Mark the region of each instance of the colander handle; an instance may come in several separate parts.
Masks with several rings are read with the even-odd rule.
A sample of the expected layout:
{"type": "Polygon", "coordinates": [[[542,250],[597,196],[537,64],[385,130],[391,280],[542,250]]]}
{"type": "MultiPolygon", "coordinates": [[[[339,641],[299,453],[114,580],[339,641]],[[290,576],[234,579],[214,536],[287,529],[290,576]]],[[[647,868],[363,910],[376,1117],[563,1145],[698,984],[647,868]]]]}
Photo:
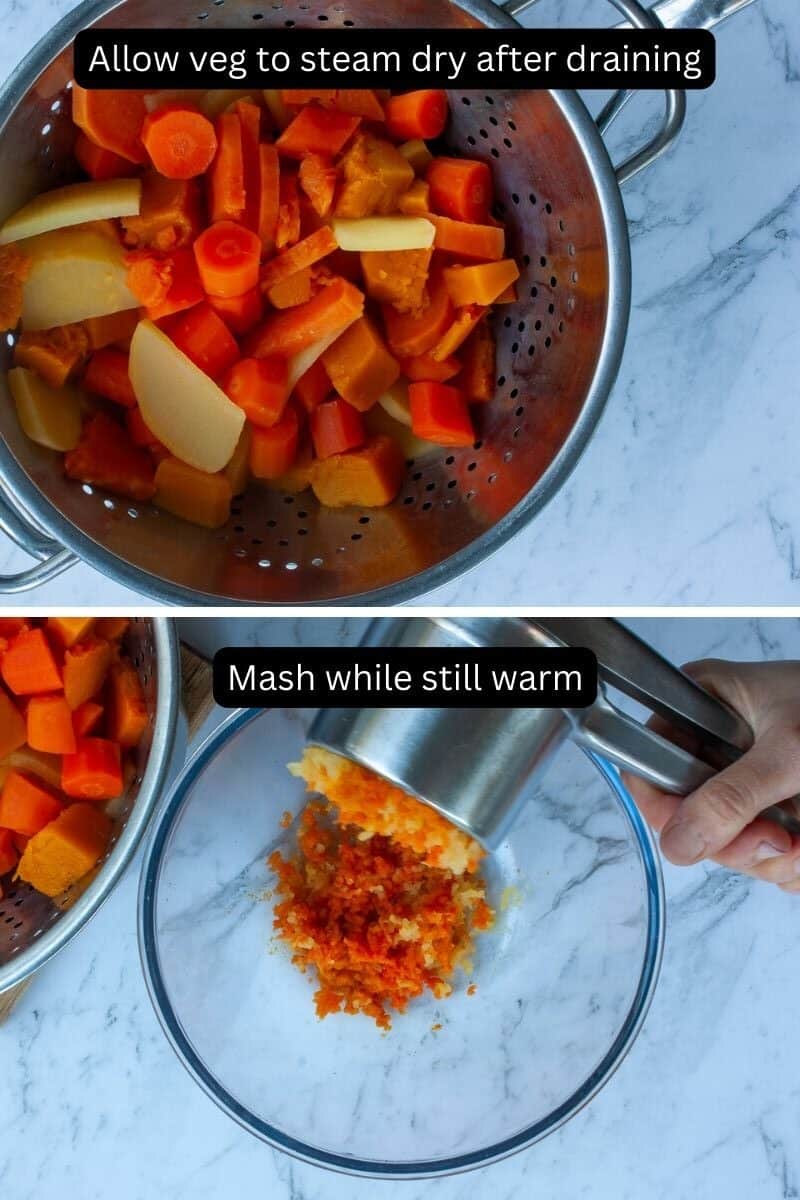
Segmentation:
{"type": "Polygon", "coordinates": [[[46,535],[6,497],[0,495],[0,529],[18,546],[33,557],[40,560],[36,565],[14,574],[0,575],[0,594],[12,594],[30,590],[50,580],[78,562],[77,556],[46,535]]]}

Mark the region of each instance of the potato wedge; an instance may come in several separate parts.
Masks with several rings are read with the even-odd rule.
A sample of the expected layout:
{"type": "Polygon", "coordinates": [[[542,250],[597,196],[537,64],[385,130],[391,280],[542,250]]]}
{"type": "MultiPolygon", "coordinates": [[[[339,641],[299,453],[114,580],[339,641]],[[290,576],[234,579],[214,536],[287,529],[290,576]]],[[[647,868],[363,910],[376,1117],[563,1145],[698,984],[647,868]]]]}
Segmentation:
{"type": "Polygon", "coordinates": [[[96,230],[80,229],[64,229],[43,234],[22,242],[21,247],[31,260],[31,267],[23,289],[22,325],[27,332],[48,329],[114,313],[137,307],[138,301],[128,287],[123,248],[115,241],[96,230]]]}
{"type": "Polygon", "coordinates": [[[57,451],[66,452],[74,448],[79,441],[82,422],[83,398],[78,390],[70,387],[52,388],[36,373],[23,367],[14,367],[8,373],[8,381],[20,424],[27,437],[38,444],[57,451]]]}
{"type": "Polygon", "coordinates": [[[223,470],[234,455],[245,420],[244,412],[153,323],[145,320],[138,325],[131,342],[129,373],[144,421],[152,432],[176,458],[204,472],[215,473],[223,470]]]}
{"type": "Polygon", "coordinates": [[[426,249],[433,245],[436,231],[433,223],[423,217],[397,216],[358,218],[333,218],[332,229],[340,249],[347,251],[392,251],[426,249]]]}
{"type": "Polygon", "coordinates": [[[7,219],[0,227],[0,245],[32,237],[55,230],[88,222],[138,214],[141,201],[141,181],[137,179],[114,179],[103,181],[88,181],[70,185],[40,194],[7,219]]]}

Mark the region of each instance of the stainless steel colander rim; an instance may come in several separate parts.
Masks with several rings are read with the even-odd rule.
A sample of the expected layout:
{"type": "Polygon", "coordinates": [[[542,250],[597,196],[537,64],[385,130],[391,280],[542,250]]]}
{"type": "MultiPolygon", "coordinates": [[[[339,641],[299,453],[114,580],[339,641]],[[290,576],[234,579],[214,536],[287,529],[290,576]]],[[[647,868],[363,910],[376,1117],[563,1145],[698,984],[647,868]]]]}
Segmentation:
{"type": "MultiPolygon", "coordinates": [[[[579,415],[560,450],[522,501],[472,542],[425,570],[391,584],[342,597],[297,601],[258,601],[202,591],[174,583],[128,561],[96,542],[64,515],[31,480],[4,442],[0,439],[0,485],[45,532],[96,570],[133,590],[168,605],[212,605],[228,607],[341,607],[403,604],[443,586],[480,564],[520,531],[546,506],[572,473],[594,433],[619,370],[627,332],[631,293],[631,263],[627,222],[615,170],[597,126],[577,91],[555,90],[550,93],[570,125],[587,162],[595,185],[607,242],[608,280],[606,319],[594,373],[579,415]]],[[[36,44],[0,89],[0,137],[13,110],[46,67],[71,42],[78,31],[120,6],[125,0],[86,0],[61,20],[36,44]]],[[[452,0],[460,7],[492,27],[516,28],[519,23],[488,0],[452,0]]]]}
{"type": "Polygon", "coordinates": [[[628,1010],[609,1049],[574,1092],[545,1117],[525,1129],[494,1144],[472,1152],[435,1159],[402,1162],[368,1160],[327,1151],[293,1137],[257,1117],[223,1086],[195,1049],[172,1005],[161,968],[157,926],[157,901],[162,863],[176,824],[201,774],[213,759],[243,728],[264,714],[264,710],[240,709],[233,711],[195,750],[171,788],[146,841],[138,895],[138,930],[140,959],[148,993],[160,1025],[180,1062],[208,1097],[240,1126],[263,1141],[301,1161],[344,1174],[377,1179],[418,1179],[447,1176],[487,1166],[528,1148],[562,1126],[590,1102],[616,1072],[637,1039],[652,1002],[660,973],[665,935],[665,903],[663,877],[655,838],[623,783],[619,771],[599,755],[581,750],[602,775],[627,821],[642,867],[644,896],[647,907],[645,938],[638,982],[628,1010]]]}
{"type": "Polygon", "coordinates": [[[177,632],[171,619],[162,617],[150,617],[158,670],[158,689],[151,744],[136,800],[122,833],[96,878],[79,899],[26,949],[0,967],[0,993],[13,987],[37,971],[75,935],[94,914],[108,897],[134,856],[153,811],[169,780],[180,702],[180,664],[177,632]]]}

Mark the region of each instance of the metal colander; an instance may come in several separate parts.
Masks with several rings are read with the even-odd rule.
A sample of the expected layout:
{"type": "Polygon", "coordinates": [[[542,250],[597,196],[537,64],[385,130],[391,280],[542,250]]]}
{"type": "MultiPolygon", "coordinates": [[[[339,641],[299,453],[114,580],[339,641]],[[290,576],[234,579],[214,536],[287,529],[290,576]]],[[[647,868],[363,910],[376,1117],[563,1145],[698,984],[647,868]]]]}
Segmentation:
{"type": "Polygon", "coordinates": [[[57,904],[23,882],[11,883],[0,900],[0,994],[13,988],[39,968],[79,930],[103,902],[131,860],[152,811],[183,749],[177,723],[180,695],[177,639],[173,626],[167,619],[134,618],[126,635],[126,649],[140,676],[149,715],[148,729],[136,751],[132,775],[123,799],[115,811],[115,839],[91,883],[82,893],[57,904]]]}
{"type": "MultiPolygon", "coordinates": [[[[116,580],[170,603],[236,603],[399,602],[439,585],[486,557],[535,515],[569,475],[595,427],[621,360],[630,302],[630,255],[619,183],[653,159],[675,137],[683,117],[683,93],[668,93],[664,125],[647,147],[615,172],[594,120],[576,93],[539,91],[462,92],[450,92],[452,117],[447,135],[448,151],[490,162],[496,182],[497,213],[508,229],[508,252],[520,262],[519,301],[499,308],[492,320],[498,343],[496,400],[477,411],[478,439],[472,447],[437,451],[410,461],[399,498],[386,509],[325,510],[309,492],[291,497],[253,483],[234,503],[230,521],[220,530],[204,531],[147,505],[133,504],[64,478],[60,457],[27,441],[6,393],[0,399],[0,475],[6,495],[0,525],[43,562],[31,571],[0,583],[8,591],[31,587],[82,558],[116,580]]],[[[78,30],[94,23],[106,27],[164,27],[164,0],[84,3],[51,31],[20,67],[1,94],[0,176],[4,181],[1,216],[70,175],[74,132],[70,117],[71,43],[78,30]]],[[[170,0],[170,27],[286,27],[347,26],[516,27],[515,19],[485,0],[403,0],[403,4],[340,0],[170,0]]],[[[633,0],[611,1],[637,25],[655,20],[633,0]]],[[[10,364],[13,338],[9,336],[0,368],[10,364]]]]}

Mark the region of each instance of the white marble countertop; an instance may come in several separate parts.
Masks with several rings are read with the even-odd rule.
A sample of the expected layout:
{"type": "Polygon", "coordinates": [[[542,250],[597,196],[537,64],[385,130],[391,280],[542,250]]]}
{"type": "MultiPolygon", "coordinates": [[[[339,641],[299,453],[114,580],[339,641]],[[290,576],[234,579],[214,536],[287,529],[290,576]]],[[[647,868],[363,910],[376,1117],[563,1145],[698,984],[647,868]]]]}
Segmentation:
{"type": "MultiPolygon", "coordinates": [[[[60,1200],[65,1194],[89,1200],[201,1200],[243,1195],[291,1200],[486,1200],[580,1200],[790,1200],[800,1192],[800,1046],[795,1035],[800,974],[800,909],[797,898],[717,868],[666,869],[667,939],[662,977],[642,1034],[616,1075],[588,1108],[540,1145],[483,1171],[434,1182],[378,1184],[336,1175],[295,1162],[260,1143],[216,1109],[180,1066],[154,1017],[142,979],[136,943],[137,869],[135,865],[94,920],[36,979],[9,1023],[0,1029],[0,1178],[15,1200],[60,1200]]],[[[636,621],[633,627],[676,661],[709,653],[729,657],[800,657],[800,625],[797,621],[636,621]]],[[[358,622],[301,621],[304,641],[339,642],[357,637],[358,622]]],[[[239,621],[234,633],[239,641],[286,642],[297,636],[298,623],[262,622],[260,631],[239,621]]],[[[190,634],[206,650],[226,642],[226,626],[205,621],[190,634]]]]}
{"type": "MultiPolygon", "coordinates": [[[[800,272],[800,104],[800,8],[795,0],[757,0],[718,31],[718,80],[708,92],[690,93],[687,123],[675,148],[623,189],[633,243],[633,318],[622,368],[597,435],[570,481],[535,523],[489,562],[425,599],[435,603],[582,604],[700,604],[795,603],[798,599],[797,533],[800,492],[797,469],[800,272]]],[[[5,35],[0,46],[1,77],[53,21],[71,7],[71,0],[0,0],[5,35]]],[[[135,596],[86,567],[78,567],[38,590],[36,602],[129,604],[135,596]]],[[[600,0],[545,0],[533,10],[537,23],[608,19],[600,0]]],[[[641,123],[659,102],[653,96],[636,100],[612,141],[642,140],[641,123]]],[[[20,570],[26,557],[4,542],[0,549],[0,572],[20,570]]]]}

